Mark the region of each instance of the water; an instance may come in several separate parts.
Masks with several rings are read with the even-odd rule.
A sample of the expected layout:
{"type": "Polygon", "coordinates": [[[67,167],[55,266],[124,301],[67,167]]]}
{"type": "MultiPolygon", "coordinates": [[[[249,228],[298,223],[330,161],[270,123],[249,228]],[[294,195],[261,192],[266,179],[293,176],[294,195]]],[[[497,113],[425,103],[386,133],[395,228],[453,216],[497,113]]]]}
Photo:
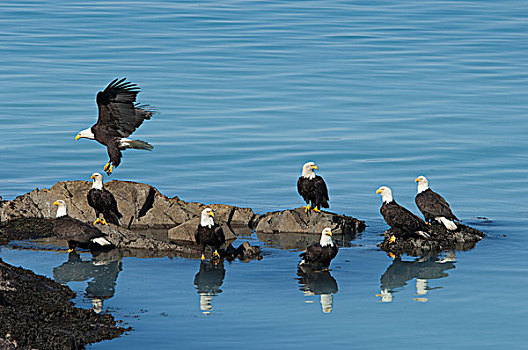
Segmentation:
{"type": "MultiPolygon", "coordinates": [[[[0,194],[7,200],[38,187],[49,187],[59,180],[87,179],[107,162],[106,151],[94,142],[72,140],[78,131],[92,125],[96,116],[95,94],[114,78],[126,76],[142,88],[138,100],[156,106],[160,112],[134,134],[156,146],[154,152],[128,151],[112,178],[145,182],[158,187],[164,194],[185,200],[250,206],[259,213],[301,205],[295,186],[303,162],[314,159],[330,188],[331,210],[365,219],[369,227],[351,246],[340,250],[330,272],[337,285],[331,313],[323,313],[320,295],[305,296],[297,278],[298,252],[265,245],[262,261],[225,263],[221,292],[212,297],[212,313],[203,315],[194,279],[200,267],[199,261],[182,258],[139,259],[131,257],[113,258],[110,271],[90,263],[90,254],[80,254],[89,270],[68,285],[79,292],[78,305],[91,308],[89,283],[102,273],[105,293],[111,293],[113,276],[118,273],[113,295],[103,301],[103,307],[135,329],[117,340],[92,345],[93,349],[191,346],[274,347],[333,346],[413,348],[418,346],[468,348],[524,347],[527,303],[521,292],[527,288],[526,236],[527,124],[528,79],[526,1],[455,1],[361,1],[241,1],[117,2],[24,1],[0,3],[0,140],[0,194]],[[457,252],[455,262],[450,252],[418,261],[408,256],[396,263],[375,247],[385,226],[379,212],[380,200],[374,192],[381,184],[391,186],[398,202],[414,211],[415,176],[427,175],[433,188],[447,197],[458,217],[489,235],[470,252],[457,252]],[[388,280],[392,296],[376,297],[388,280]]],[[[1,258],[51,277],[54,269],[69,260],[67,254],[2,248],[1,258]]]]}

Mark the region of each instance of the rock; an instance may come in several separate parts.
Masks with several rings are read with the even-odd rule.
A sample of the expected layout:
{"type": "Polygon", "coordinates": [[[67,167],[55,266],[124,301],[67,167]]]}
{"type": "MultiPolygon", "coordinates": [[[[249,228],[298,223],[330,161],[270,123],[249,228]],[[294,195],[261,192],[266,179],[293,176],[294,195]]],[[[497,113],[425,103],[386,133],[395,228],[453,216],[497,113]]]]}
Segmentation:
{"type": "Polygon", "coordinates": [[[0,334],[6,338],[0,341],[1,346],[7,343],[9,349],[10,344],[15,344],[18,349],[82,349],[88,344],[118,337],[127,330],[116,326],[116,322],[110,314],[97,314],[91,310],[76,308],[71,300],[76,294],[66,286],[61,285],[48,278],[36,275],[31,271],[9,265],[0,259],[0,334]]]}
{"type": "MultiPolygon", "coordinates": [[[[106,188],[114,194],[120,211],[123,215],[121,226],[131,229],[167,229],[181,224],[191,219],[199,217],[201,211],[206,205],[194,202],[186,202],[176,197],[169,198],[163,195],[156,189],[149,185],[135,182],[114,180],[104,184],[106,188]]],[[[49,218],[55,216],[56,210],[53,206],[53,202],[58,199],[62,199],[66,202],[70,216],[86,222],[91,222],[95,220],[95,212],[88,204],[86,196],[91,186],[91,182],[85,181],[63,181],[56,184],[49,189],[36,189],[11,201],[0,201],[0,222],[26,217],[49,218]]],[[[223,204],[214,204],[210,205],[217,214],[217,222],[224,222],[228,224],[249,226],[251,219],[255,216],[252,210],[248,208],[240,208],[223,204]]]]}
{"type": "Polygon", "coordinates": [[[389,245],[389,239],[392,234],[391,230],[387,230],[384,234],[384,241],[377,246],[383,250],[398,256],[403,254],[407,254],[413,256],[421,256],[425,254],[438,253],[445,250],[468,250],[473,248],[486,234],[469,226],[458,223],[458,231],[449,231],[442,225],[433,223],[430,230],[432,234],[430,239],[418,238],[411,237],[407,238],[399,238],[394,242],[389,245]]]}
{"type": "MultiPolygon", "coordinates": [[[[194,218],[183,223],[173,228],[168,231],[168,238],[171,240],[181,242],[190,242],[196,244],[195,238],[195,234],[198,226],[200,222],[200,218],[194,218]]],[[[221,222],[220,224],[223,230],[225,237],[226,241],[231,241],[237,238],[234,233],[231,229],[225,222],[221,222]]],[[[215,220],[217,216],[215,212],[215,220]]]]}
{"type": "Polygon", "coordinates": [[[262,259],[260,247],[256,246],[251,246],[249,242],[244,242],[236,249],[230,244],[221,255],[230,261],[236,259],[234,258],[239,258],[240,260],[247,261],[253,259],[261,260],[262,259]]]}
{"type": "Polygon", "coordinates": [[[266,213],[258,218],[258,223],[256,227],[257,233],[303,233],[320,234],[325,227],[330,227],[335,234],[356,234],[363,231],[365,227],[365,222],[355,218],[324,211],[320,213],[314,212],[305,213],[303,208],[266,213]]]}

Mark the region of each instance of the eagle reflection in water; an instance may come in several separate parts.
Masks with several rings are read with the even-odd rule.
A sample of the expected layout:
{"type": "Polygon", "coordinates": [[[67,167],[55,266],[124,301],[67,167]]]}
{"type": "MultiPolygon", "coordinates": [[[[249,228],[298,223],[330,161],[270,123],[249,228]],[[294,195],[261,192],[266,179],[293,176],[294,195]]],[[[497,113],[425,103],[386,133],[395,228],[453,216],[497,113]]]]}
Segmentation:
{"type": "Polygon", "coordinates": [[[213,308],[212,301],[214,296],[222,292],[220,288],[223,282],[225,276],[224,259],[215,262],[206,260],[201,261],[199,272],[195,275],[194,284],[200,297],[200,309],[204,315],[210,314],[213,308]]]}
{"type": "Polygon", "coordinates": [[[333,308],[333,294],[338,293],[338,286],[336,281],[332,276],[329,271],[314,271],[309,265],[300,265],[297,270],[299,289],[307,296],[320,295],[320,301],[323,313],[330,313],[333,308]]]}
{"type": "Polygon", "coordinates": [[[429,298],[425,297],[430,290],[441,288],[442,287],[432,288],[428,287],[428,280],[433,279],[438,279],[450,276],[446,271],[455,268],[456,257],[454,252],[447,252],[445,256],[440,259],[437,255],[425,256],[412,261],[403,261],[400,257],[396,257],[381,277],[380,282],[380,293],[375,295],[381,298],[379,302],[391,302],[393,299],[393,294],[397,288],[404,287],[411,279],[416,279],[416,294],[414,300],[420,302],[427,302],[429,298]]]}
{"type": "Polygon", "coordinates": [[[76,281],[80,282],[88,280],[85,294],[92,302],[94,312],[99,313],[103,310],[103,301],[114,296],[117,278],[119,273],[122,269],[121,256],[116,250],[102,252],[93,252],[92,260],[82,260],[80,255],[76,251],[69,253],[67,261],[61,265],[53,268],[53,279],[59,283],[64,284],[69,282],[76,281]]]}

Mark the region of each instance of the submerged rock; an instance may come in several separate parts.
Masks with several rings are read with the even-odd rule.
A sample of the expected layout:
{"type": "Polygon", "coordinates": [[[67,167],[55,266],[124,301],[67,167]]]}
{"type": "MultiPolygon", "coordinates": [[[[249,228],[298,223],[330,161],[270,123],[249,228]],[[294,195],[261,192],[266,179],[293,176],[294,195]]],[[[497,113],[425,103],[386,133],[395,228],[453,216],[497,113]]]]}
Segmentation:
{"type": "Polygon", "coordinates": [[[394,242],[389,245],[389,240],[392,233],[390,229],[384,233],[385,239],[378,246],[383,250],[397,255],[406,254],[413,256],[420,256],[424,254],[429,254],[446,250],[468,250],[473,248],[485,235],[484,233],[467,225],[457,224],[458,228],[456,231],[449,231],[442,225],[434,223],[431,227],[432,237],[429,239],[409,237],[411,238],[399,238],[394,242]]]}
{"type": "MultiPolygon", "coordinates": [[[[155,188],[146,184],[128,181],[113,180],[104,185],[115,197],[120,211],[123,215],[121,222],[122,226],[130,229],[161,228],[167,229],[181,224],[200,215],[200,213],[207,205],[195,202],[185,202],[176,196],[169,198],[162,194],[155,188]]],[[[56,214],[52,203],[58,199],[64,200],[68,207],[68,215],[85,222],[95,221],[95,212],[88,204],[86,196],[91,186],[91,182],[85,181],[60,181],[49,189],[36,189],[11,201],[1,201],[0,206],[0,222],[16,219],[32,217],[43,218],[52,218],[56,214]]],[[[221,204],[211,204],[210,206],[217,214],[217,222],[224,222],[230,225],[242,225],[249,226],[255,215],[250,208],[240,208],[233,206],[221,204]]]]}
{"type": "Polygon", "coordinates": [[[330,227],[334,234],[356,234],[362,232],[366,226],[364,221],[351,217],[324,211],[319,213],[315,212],[311,212],[305,213],[304,208],[297,208],[288,210],[267,213],[259,217],[256,229],[257,233],[299,233],[320,234],[325,227],[330,227]]]}
{"type": "Polygon", "coordinates": [[[17,348],[26,349],[81,349],[88,344],[118,337],[127,330],[116,326],[116,322],[110,314],[97,314],[91,310],[76,308],[71,300],[76,294],[66,286],[61,285],[48,278],[37,275],[30,271],[7,264],[0,259],[0,335],[7,339],[0,339],[0,345],[9,347],[15,343],[17,348]]]}

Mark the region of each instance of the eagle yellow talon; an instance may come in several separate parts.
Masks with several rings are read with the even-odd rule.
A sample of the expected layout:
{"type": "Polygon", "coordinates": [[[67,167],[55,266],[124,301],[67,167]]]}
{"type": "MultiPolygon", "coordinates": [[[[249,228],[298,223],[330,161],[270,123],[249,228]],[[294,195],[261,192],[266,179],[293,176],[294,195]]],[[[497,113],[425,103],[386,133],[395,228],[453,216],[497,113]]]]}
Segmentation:
{"type": "Polygon", "coordinates": [[[101,222],[100,218],[97,218],[93,223],[93,225],[95,225],[101,222]]]}
{"type": "Polygon", "coordinates": [[[397,258],[396,257],[396,255],[391,252],[389,252],[389,256],[393,259],[397,258]]]}
{"type": "Polygon", "coordinates": [[[220,258],[220,255],[216,249],[213,253],[213,258],[216,258],[214,257],[219,258],[220,258]]]}
{"type": "Polygon", "coordinates": [[[106,163],[103,169],[105,172],[107,171],[111,164],[110,160],[109,162],[106,163]]]}
{"type": "Polygon", "coordinates": [[[109,170],[104,170],[108,173],[106,174],[109,175],[113,172],[113,164],[107,169],[109,170]]]}
{"type": "Polygon", "coordinates": [[[110,226],[109,225],[104,218],[101,220],[99,221],[104,225],[110,226]]]}
{"type": "Polygon", "coordinates": [[[392,235],[389,240],[389,244],[391,244],[395,242],[396,241],[396,237],[393,235],[392,235]]]}
{"type": "Polygon", "coordinates": [[[205,257],[203,253],[201,256],[201,259],[202,261],[205,260],[205,257]]]}
{"type": "Polygon", "coordinates": [[[316,212],[321,212],[320,208],[319,210],[318,207],[317,206],[312,210],[316,212]]]}
{"type": "Polygon", "coordinates": [[[69,253],[70,253],[74,251],[74,249],[71,249],[71,248],[66,251],[69,253]]]}
{"type": "Polygon", "coordinates": [[[309,209],[311,208],[309,204],[308,205],[301,207],[304,208],[305,208],[305,213],[309,211],[307,210],[311,210],[309,209]]]}

